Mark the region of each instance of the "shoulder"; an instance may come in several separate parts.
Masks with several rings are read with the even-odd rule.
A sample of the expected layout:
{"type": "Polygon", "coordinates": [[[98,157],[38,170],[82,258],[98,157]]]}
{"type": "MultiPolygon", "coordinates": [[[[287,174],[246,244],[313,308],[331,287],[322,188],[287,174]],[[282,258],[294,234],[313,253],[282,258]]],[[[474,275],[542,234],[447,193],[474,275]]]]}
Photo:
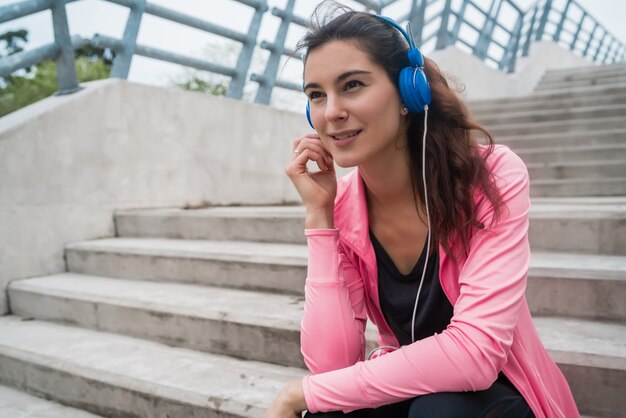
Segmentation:
{"type": "Polygon", "coordinates": [[[528,172],[525,164],[520,157],[511,150],[508,146],[501,144],[495,144],[493,147],[491,152],[489,152],[489,147],[485,145],[479,145],[481,153],[485,159],[485,162],[489,171],[495,174],[502,172],[515,171],[528,172]]]}
{"type": "Polygon", "coordinates": [[[529,176],[527,167],[523,160],[506,145],[495,144],[490,151],[488,146],[480,145],[480,152],[484,159],[486,167],[492,177],[496,187],[503,193],[512,187],[529,187],[529,176]]]}
{"type": "MultiPolygon", "coordinates": [[[[491,153],[488,146],[481,146],[481,152],[483,155],[486,167],[490,174],[493,184],[497,190],[499,197],[499,202],[497,206],[501,205],[505,208],[507,213],[516,212],[527,212],[530,205],[530,183],[528,171],[526,166],[522,159],[507,146],[498,144],[493,146],[491,153]]],[[[483,189],[478,189],[475,194],[474,199],[477,211],[477,219],[484,222],[493,216],[496,210],[493,204],[487,197],[483,189]]]]}

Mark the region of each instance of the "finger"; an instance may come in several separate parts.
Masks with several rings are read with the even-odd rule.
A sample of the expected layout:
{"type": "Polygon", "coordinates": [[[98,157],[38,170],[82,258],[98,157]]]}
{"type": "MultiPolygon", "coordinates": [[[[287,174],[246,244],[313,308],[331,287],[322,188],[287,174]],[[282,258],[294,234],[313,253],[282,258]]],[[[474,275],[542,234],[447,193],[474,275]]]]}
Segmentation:
{"type": "Polygon", "coordinates": [[[307,148],[301,152],[305,153],[309,161],[313,161],[317,164],[318,168],[322,171],[328,171],[328,164],[325,157],[322,153],[312,149],[307,148]]]}
{"type": "Polygon", "coordinates": [[[308,149],[304,149],[303,151],[296,155],[297,156],[292,160],[292,164],[294,168],[294,173],[299,174],[305,173],[307,170],[306,164],[307,165],[308,160],[315,161],[320,169],[324,171],[328,171],[328,166],[326,163],[323,155],[312,150],[308,149]]]}
{"type": "Polygon", "coordinates": [[[309,140],[302,139],[299,144],[296,150],[299,154],[305,149],[310,149],[322,155],[327,164],[331,164],[333,160],[332,155],[323,145],[322,140],[313,140],[309,139],[309,140]]]}
{"type": "Polygon", "coordinates": [[[312,139],[316,139],[320,140],[320,136],[315,133],[309,133],[297,138],[294,140],[292,149],[297,149],[299,145],[304,139],[308,138],[312,139]]]}

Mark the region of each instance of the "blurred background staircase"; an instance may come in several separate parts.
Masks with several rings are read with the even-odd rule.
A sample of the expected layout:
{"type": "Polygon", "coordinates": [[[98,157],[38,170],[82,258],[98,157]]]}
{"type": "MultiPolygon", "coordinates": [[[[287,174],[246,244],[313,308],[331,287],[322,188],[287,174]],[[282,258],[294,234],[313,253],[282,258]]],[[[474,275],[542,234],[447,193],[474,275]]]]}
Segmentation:
{"type": "MultiPolygon", "coordinates": [[[[0,406],[0,416],[19,416],[22,403],[32,408],[52,408],[45,398],[80,410],[63,409],[57,416],[90,417],[85,411],[108,417],[259,417],[284,384],[306,374],[299,348],[299,324],[301,319],[307,251],[303,234],[304,209],[297,206],[181,208],[120,210],[115,213],[116,237],[68,244],[64,252],[68,272],[13,281],[8,289],[11,314],[0,318],[0,383],[12,387],[0,389],[0,401],[9,390],[17,404],[0,406]]],[[[568,379],[582,415],[619,418],[626,410],[626,117],[626,65],[547,72],[531,97],[470,102],[471,111],[493,134],[496,142],[508,145],[526,161],[531,175],[532,205],[529,236],[533,253],[526,295],[543,342],[568,379]]],[[[369,345],[373,343],[373,329],[368,328],[369,345]]]]}

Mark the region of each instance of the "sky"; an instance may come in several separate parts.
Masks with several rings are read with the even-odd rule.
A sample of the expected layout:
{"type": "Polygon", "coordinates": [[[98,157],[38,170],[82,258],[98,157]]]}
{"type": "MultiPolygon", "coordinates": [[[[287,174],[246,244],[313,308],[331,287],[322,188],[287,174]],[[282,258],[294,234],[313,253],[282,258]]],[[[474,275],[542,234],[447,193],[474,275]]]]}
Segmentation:
{"type": "MultiPolygon", "coordinates": [[[[218,56],[221,64],[234,65],[240,44],[185,26],[146,14],[143,18],[138,43],[216,62],[212,57],[218,56]]],[[[90,38],[96,33],[121,38],[128,14],[127,8],[101,0],[81,0],[67,5],[68,19],[71,33],[90,38]]],[[[148,0],[153,3],[179,11],[241,32],[247,29],[253,10],[232,0],[148,0]]],[[[177,65],[136,56],[134,56],[128,80],[149,84],[167,86],[198,72],[177,65]]],[[[623,22],[626,11],[626,0],[575,0],[617,38],[626,44],[626,26],[623,22]]],[[[25,28],[30,32],[27,50],[53,41],[50,11],[46,11],[0,25],[0,33],[25,28]]],[[[275,36],[280,20],[268,12],[264,17],[258,40],[272,41],[275,36]]],[[[301,76],[301,64],[293,58],[281,68],[281,78],[296,82],[301,76]]],[[[384,13],[396,18],[409,11],[411,0],[399,0],[394,6],[387,8],[384,13]]],[[[308,18],[318,1],[314,0],[297,0],[296,5],[296,15],[308,18]]],[[[292,24],[288,36],[287,45],[293,47],[306,30],[292,24]]],[[[253,62],[253,72],[262,73],[264,60],[269,52],[258,49],[253,62]]],[[[512,0],[523,9],[529,8],[536,0],[512,0]]],[[[245,94],[249,98],[253,97],[256,83],[248,83],[245,94]]],[[[270,7],[284,7],[286,0],[268,0],[270,7]]],[[[0,0],[0,6],[16,3],[20,0],[0,0]]],[[[362,7],[349,0],[341,2],[362,10],[362,7]]],[[[486,8],[491,0],[475,0],[486,8]]],[[[424,45],[422,49],[427,54],[433,45],[424,45]]],[[[296,94],[279,89],[286,95],[296,94]]],[[[220,79],[215,76],[208,76],[215,81],[220,79]]],[[[554,0],[558,5],[565,0],[554,0]]]]}

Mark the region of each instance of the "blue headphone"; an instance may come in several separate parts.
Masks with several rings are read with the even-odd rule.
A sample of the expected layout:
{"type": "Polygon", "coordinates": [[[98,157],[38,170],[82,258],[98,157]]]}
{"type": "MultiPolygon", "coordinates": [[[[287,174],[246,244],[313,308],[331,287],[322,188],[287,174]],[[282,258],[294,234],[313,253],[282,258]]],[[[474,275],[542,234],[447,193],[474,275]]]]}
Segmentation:
{"type": "MultiPolygon", "coordinates": [[[[426,106],[430,104],[431,100],[431,92],[428,80],[423,70],[424,64],[424,59],[421,52],[415,45],[412,37],[396,22],[392,19],[388,17],[376,15],[371,15],[385,22],[398,30],[408,42],[410,48],[407,54],[410,66],[403,68],[400,72],[398,79],[398,86],[401,98],[410,113],[419,113],[423,112],[426,106]]],[[[310,104],[307,100],[306,110],[306,114],[309,125],[314,129],[310,115],[310,104]]]]}

